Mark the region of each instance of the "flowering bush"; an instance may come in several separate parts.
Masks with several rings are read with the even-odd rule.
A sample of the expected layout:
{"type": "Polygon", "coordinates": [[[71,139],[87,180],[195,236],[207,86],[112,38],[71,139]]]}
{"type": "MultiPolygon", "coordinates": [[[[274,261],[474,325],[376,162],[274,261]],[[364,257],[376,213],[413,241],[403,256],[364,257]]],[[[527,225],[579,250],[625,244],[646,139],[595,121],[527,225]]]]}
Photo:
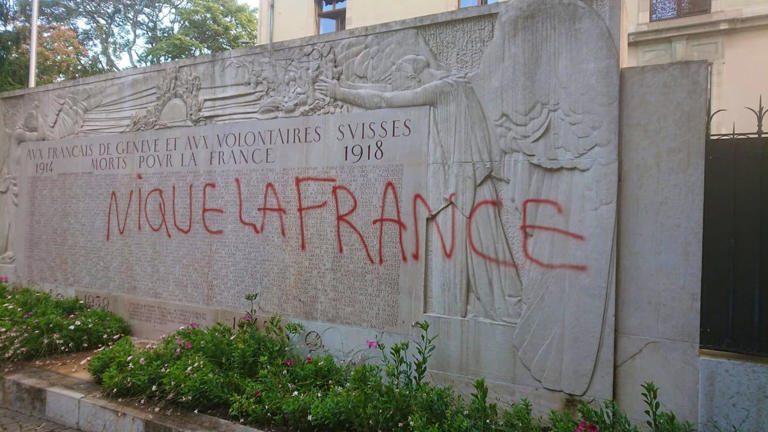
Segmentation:
{"type": "Polygon", "coordinates": [[[128,324],[119,317],[107,311],[89,308],[76,298],[60,300],[54,299],[48,294],[27,289],[11,290],[4,284],[0,282],[0,362],[44,357],[52,354],[83,351],[97,349],[113,342],[129,332],[128,324]]]}
{"type": "Polygon", "coordinates": [[[283,430],[346,431],[399,431],[436,432],[440,431],[571,432],[639,432],[611,401],[598,406],[582,404],[576,413],[554,411],[546,418],[534,417],[531,403],[526,400],[501,408],[489,400],[489,392],[484,380],[475,382],[475,393],[466,401],[450,388],[432,385],[425,380],[428,361],[435,349],[435,336],[430,335],[428,322],[415,323],[421,334],[414,342],[404,341],[387,348],[378,340],[366,340],[367,349],[380,355],[380,364],[354,364],[338,362],[329,356],[308,356],[301,354],[291,343],[291,336],[302,332],[302,327],[294,323],[284,324],[276,315],[260,330],[254,313],[249,313],[234,328],[220,324],[204,329],[190,325],[165,338],[156,346],[137,350],[127,338],[98,354],[90,363],[89,370],[108,396],[134,398],[142,403],[151,402],[162,408],[173,405],[234,419],[253,425],[283,430]]]}

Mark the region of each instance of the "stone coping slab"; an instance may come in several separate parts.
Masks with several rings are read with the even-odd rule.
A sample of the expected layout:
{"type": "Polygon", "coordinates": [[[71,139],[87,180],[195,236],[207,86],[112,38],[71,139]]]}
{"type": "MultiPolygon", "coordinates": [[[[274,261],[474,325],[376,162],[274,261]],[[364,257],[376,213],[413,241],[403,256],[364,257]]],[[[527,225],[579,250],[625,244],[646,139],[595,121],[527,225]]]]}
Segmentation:
{"type": "Polygon", "coordinates": [[[30,366],[25,366],[6,373],[0,382],[0,405],[12,410],[37,416],[86,432],[118,432],[122,431],[139,432],[200,432],[205,431],[228,432],[260,432],[262,431],[206,415],[174,410],[170,414],[164,409],[152,407],[148,408],[139,408],[128,403],[105,399],[100,393],[100,386],[89,381],[30,366]]]}

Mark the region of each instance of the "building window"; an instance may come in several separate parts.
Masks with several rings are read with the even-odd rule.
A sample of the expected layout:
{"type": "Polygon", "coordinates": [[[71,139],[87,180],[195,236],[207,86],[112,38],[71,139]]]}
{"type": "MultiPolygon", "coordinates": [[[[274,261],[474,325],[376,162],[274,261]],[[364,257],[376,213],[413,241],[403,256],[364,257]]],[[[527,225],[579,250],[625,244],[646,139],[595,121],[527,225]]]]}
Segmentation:
{"type": "Polygon", "coordinates": [[[650,21],[658,21],[689,16],[709,13],[711,6],[711,0],[651,0],[650,17],[650,21]]]}
{"type": "Polygon", "coordinates": [[[347,0],[317,0],[318,20],[318,33],[321,34],[330,33],[343,30],[345,29],[345,24],[346,6],[347,0]]]}
{"type": "Polygon", "coordinates": [[[459,0],[459,8],[463,8],[468,7],[484,5],[488,4],[497,3],[498,0],[459,0]]]}

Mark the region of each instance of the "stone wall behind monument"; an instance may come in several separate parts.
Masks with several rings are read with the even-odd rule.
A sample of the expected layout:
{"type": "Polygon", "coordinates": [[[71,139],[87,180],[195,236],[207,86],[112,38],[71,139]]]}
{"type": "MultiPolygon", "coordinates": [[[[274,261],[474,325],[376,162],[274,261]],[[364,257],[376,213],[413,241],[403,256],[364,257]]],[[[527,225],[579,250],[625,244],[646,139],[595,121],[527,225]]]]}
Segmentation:
{"type": "Polygon", "coordinates": [[[412,334],[412,322],[428,318],[440,335],[431,378],[461,387],[484,375],[497,395],[511,401],[527,396],[544,407],[559,408],[569,396],[613,397],[616,199],[618,168],[618,54],[609,29],[592,7],[576,0],[524,0],[338,33],[231,52],[0,95],[0,177],[3,181],[0,215],[2,269],[27,284],[77,295],[129,317],[136,333],[154,337],[190,322],[231,322],[250,305],[243,297],[255,291],[260,315],[278,313],[307,324],[301,342],[307,350],[325,350],[344,358],[367,356],[365,339],[391,340],[412,334]]]}

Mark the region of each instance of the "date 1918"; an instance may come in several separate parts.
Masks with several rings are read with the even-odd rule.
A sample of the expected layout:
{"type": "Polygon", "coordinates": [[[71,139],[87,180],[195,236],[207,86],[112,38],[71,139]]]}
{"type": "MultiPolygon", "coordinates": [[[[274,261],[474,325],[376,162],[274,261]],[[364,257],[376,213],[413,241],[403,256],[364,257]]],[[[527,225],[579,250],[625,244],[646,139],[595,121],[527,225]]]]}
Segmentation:
{"type": "Polygon", "coordinates": [[[364,145],[360,144],[356,144],[349,146],[344,146],[344,161],[347,162],[357,163],[363,161],[380,160],[384,157],[383,143],[381,140],[377,140],[374,144],[370,144],[364,145]]]}
{"type": "Polygon", "coordinates": [[[53,161],[48,161],[50,162],[40,162],[35,164],[35,175],[40,175],[53,174],[54,172],[53,165],[53,161]]]}

